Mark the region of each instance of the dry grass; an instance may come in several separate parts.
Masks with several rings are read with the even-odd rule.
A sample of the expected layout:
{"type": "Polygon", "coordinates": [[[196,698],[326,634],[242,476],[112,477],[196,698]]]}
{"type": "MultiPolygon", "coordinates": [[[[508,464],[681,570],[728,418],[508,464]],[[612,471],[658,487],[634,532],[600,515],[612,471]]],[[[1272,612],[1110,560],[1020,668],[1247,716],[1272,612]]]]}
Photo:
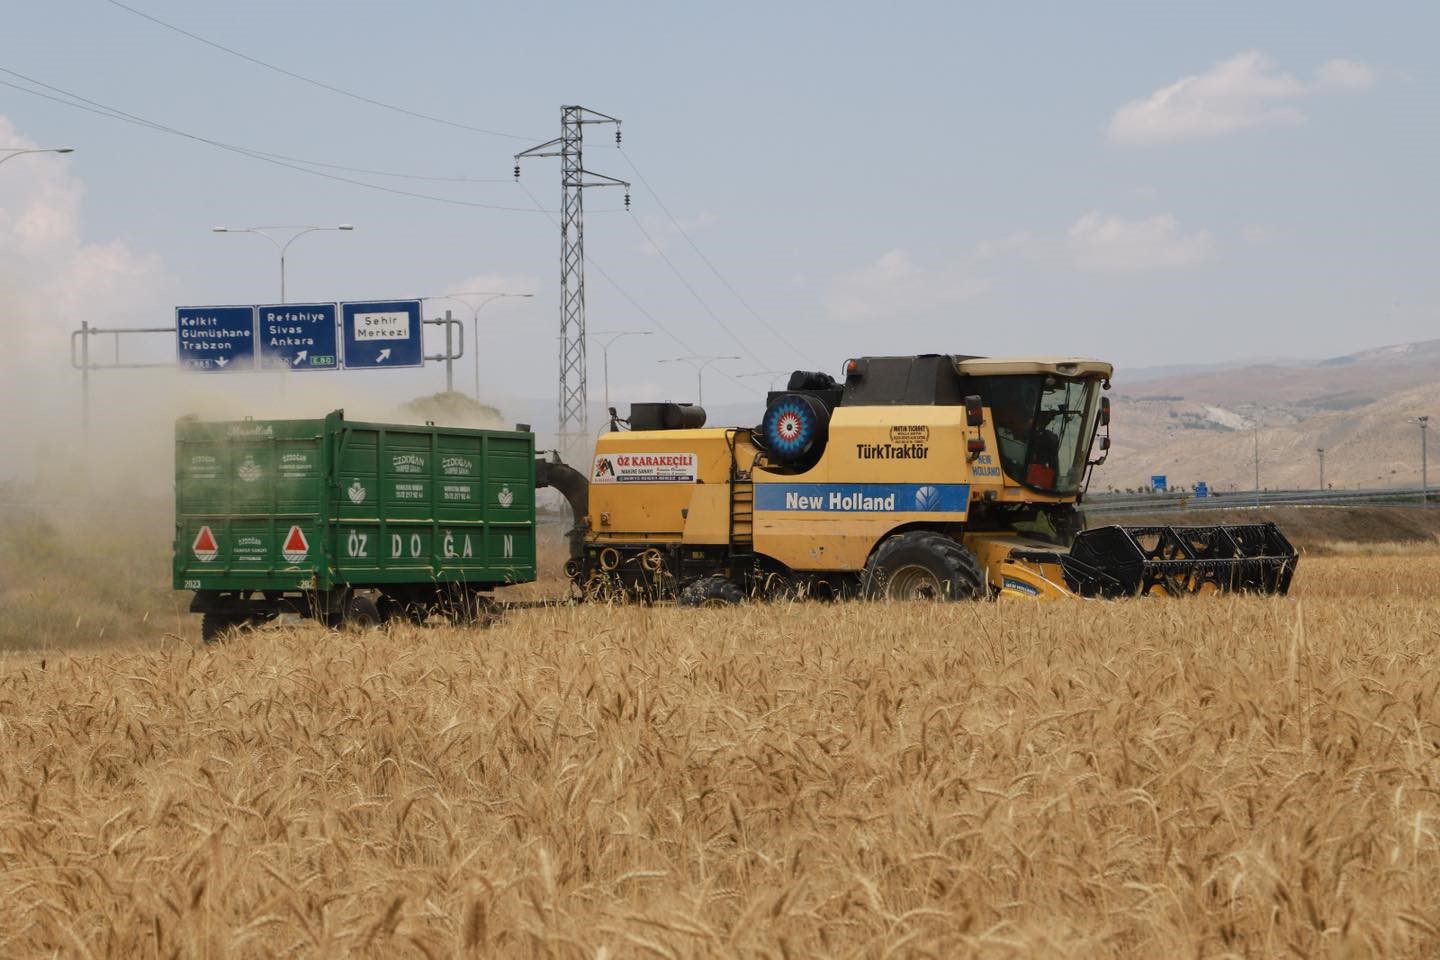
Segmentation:
{"type": "Polygon", "coordinates": [[[1423,556],[1440,556],[1440,537],[1422,540],[1398,541],[1379,543],[1366,543],[1344,540],[1318,542],[1307,547],[1305,553],[1310,556],[1380,557],[1413,558],[1423,556]]]}
{"type": "Polygon", "coordinates": [[[172,591],[169,565],[173,522],[169,503],[145,503],[138,497],[124,503],[109,501],[107,508],[76,513],[0,502],[0,651],[103,644],[140,637],[157,637],[161,631],[183,632],[189,624],[188,597],[172,591]]]}
{"type": "Polygon", "coordinates": [[[589,608],[525,611],[486,632],[434,629],[355,637],[302,628],[269,631],[218,649],[161,639],[92,655],[8,654],[0,669],[0,957],[551,956],[1434,956],[1440,949],[1440,614],[1434,599],[1440,557],[1307,559],[1292,598],[940,606],[770,606],[735,611],[589,608]]]}

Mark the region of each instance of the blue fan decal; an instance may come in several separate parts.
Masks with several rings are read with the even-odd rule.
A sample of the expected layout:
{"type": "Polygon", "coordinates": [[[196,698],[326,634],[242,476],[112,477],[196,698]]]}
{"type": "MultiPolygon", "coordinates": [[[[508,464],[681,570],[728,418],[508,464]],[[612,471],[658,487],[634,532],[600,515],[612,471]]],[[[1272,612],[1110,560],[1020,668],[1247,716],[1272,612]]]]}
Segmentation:
{"type": "Polygon", "coordinates": [[[796,400],[784,400],[774,405],[767,413],[764,432],[767,442],[774,451],[786,455],[793,455],[803,452],[809,445],[814,433],[813,415],[809,409],[796,400]]]}

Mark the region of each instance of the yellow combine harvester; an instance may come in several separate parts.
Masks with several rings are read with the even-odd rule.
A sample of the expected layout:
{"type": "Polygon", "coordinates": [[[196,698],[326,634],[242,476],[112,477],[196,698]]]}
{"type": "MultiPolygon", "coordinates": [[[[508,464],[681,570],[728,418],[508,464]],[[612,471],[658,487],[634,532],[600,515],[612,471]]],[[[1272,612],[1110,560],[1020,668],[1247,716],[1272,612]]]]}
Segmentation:
{"type": "Polygon", "coordinates": [[[1109,363],[1079,359],[1002,359],[941,355],[850,359],[841,382],[826,374],[797,371],[784,391],[771,392],[758,427],[704,428],[704,410],[685,404],[637,404],[598,441],[587,481],[559,463],[543,464],[539,481],[563,490],[577,513],[567,573],[582,597],[664,599],[695,605],[737,602],[747,597],[808,595],[925,598],[1116,596],[1241,590],[1284,594],[1296,564],[1296,552],[1273,524],[1084,528],[1078,508],[1089,471],[1109,450],[1109,363]]]}

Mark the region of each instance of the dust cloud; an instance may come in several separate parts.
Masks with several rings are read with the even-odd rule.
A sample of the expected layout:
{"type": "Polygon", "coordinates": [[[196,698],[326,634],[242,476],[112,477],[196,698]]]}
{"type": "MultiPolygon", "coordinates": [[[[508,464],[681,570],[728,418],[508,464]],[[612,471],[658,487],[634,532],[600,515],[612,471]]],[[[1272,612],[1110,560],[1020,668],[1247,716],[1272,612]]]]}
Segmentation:
{"type": "MultiPolygon", "coordinates": [[[[175,304],[190,301],[160,258],[120,240],[89,241],[82,230],[83,186],[64,157],[51,154],[15,158],[5,164],[0,179],[0,648],[38,637],[114,635],[121,625],[168,607],[170,543],[174,527],[174,426],[177,419],[318,418],[342,408],[348,420],[492,428],[510,425],[500,410],[455,393],[435,393],[443,378],[435,366],[392,371],[200,372],[177,369],[173,333],[91,336],[88,417],[77,332],[83,320],[100,329],[173,327],[175,304]],[[116,363],[154,366],[117,368],[116,363]]],[[[36,147],[0,115],[0,145],[36,147]]]]}

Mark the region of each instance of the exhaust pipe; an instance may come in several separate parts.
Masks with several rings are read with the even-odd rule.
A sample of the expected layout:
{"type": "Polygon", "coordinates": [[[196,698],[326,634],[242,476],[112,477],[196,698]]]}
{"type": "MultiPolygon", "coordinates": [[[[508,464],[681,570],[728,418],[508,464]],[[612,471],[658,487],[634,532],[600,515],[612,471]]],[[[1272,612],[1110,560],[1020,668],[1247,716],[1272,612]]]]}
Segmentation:
{"type": "Polygon", "coordinates": [[[580,472],[558,460],[549,460],[537,457],[535,463],[536,488],[553,487],[565,497],[572,511],[572,526],[566,535],[569,545],[569,554],[572,559],[578,559],[583,553],[584,536],[588,529],[588,479],[580,472]]]}

